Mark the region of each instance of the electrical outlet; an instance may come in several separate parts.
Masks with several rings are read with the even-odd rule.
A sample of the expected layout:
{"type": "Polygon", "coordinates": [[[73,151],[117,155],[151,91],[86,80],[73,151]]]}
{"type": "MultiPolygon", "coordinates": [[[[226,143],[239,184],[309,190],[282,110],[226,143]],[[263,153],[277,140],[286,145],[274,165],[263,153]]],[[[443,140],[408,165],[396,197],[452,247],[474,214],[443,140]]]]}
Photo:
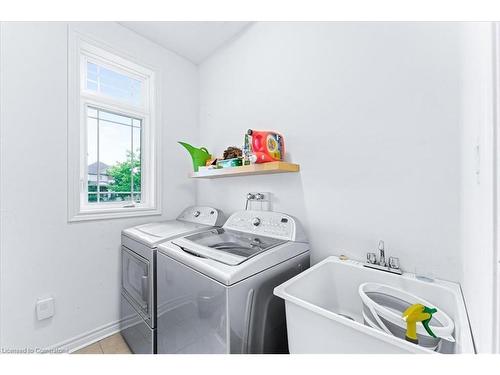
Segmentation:
{"type": "Polygon", "coordinates": [[[37,319],[40,320],[44,320],[52,317],[55,313],[55,302],[53,297],[49,297],[47,298],[39,298],[36,303],[36,307],[37,319]]]}

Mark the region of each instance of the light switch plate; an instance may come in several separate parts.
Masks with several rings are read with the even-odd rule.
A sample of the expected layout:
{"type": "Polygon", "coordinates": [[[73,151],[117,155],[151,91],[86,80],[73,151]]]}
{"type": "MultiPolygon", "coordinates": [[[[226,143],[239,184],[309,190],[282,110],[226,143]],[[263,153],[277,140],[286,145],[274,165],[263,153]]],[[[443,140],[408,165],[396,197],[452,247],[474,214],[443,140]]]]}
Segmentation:
{"type": "Polygon", "coordinates": [[[38,320],[42,320],[47,319],[53,316],[55,312],[55,302],[53,297],[47,297],[49,298],[38,299],[36,303],[36,308],[37,318],[38,320]]]}

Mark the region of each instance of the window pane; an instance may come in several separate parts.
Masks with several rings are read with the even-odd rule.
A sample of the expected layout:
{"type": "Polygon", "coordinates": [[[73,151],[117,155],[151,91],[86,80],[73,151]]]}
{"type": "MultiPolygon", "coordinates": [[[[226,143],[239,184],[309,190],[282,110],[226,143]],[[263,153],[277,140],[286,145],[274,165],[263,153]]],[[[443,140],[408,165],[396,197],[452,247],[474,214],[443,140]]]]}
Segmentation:
{"type": "Polygon", "coordinates": [[[132,123],[132,118],[125,116],[119,115],[114,113],[102,111],[100,111],[100,119],[124,125],[126,125],[130,126],[132,123]]]}
{"type": "Polygon", "coordinates": [[[142,120],[123,115],[119,115],[93,107],[87,107],[87,127],[88,183],[88,202],[104,203],[109,202],[124,202],[133,200],[140,201],[141,181],[141,142],[142,120]]]}
{"type": "Polygon", "coordinates": [[[102,175],[101,184],[101,192],[104,187],[107,191],[122,192],[131,192],[131,148],[132,146],[131,127],[105,121],[99,119],[99,153],[100,161],[107,167],[102,175]]]}
{"type": "Polygon", "coordinates": [[[97,82],[93,81],[87,81],[87,89],[93,91],[97,91],[97,82]]]}
{"type": "MultiPolygon", "coordinates": [[[[88,192],[97,192],[98,161],[97,148],[98,144],[97,135],[97,120],[89,117],[87,120],[87,154],[88,192]]],[[[93,202],[97,201],[97,195],[90,195],[89,193],[88,200],[89,202],[93,202]]]]}
{"type": "Polygon", "coordinates": [[[90,61],[87,65],[87,72],[88,74],[93,73],[95,75],[97,75],[97,65],[93,63],[90,63],[90,61]]]}
{"type": "Polygon", "coordinates": [[[130,127],[120,125],[101,120],[99,122],[99,160],[109,166],[115,165],[118,163],[123,163],[130,159],[131,145],[131,131],[130,127]]]}
{"type": "Polygon", "coordinates": [[[133,137],[133,147],[134,151],[132,155],[132,163],[133,169],[132,167],[133,179],[133,192],[141,192],[141,128],[132,127],[133,137]]]}
{"type": "Polygon", "coordinates": [[[136,106],[140,106],[142,103],[143,82],[140,81],[129,76],[96,64],[89,62],[87,64],[87,77],[86,88],[117,100],[123,101],[136,106]]]}
{"type": "Polygon", "coordinates": [[[87,107],[87,114],[88,116],[93,118],[97,118],[97,109],[91,107],[87,107]]]}
{"type": "Polygon", "coordinates": [[[97,120],[92,118],[88,118],[87,125],[88,132],[87,133],[87,154],[88,164],[90,165],[97,162],[97,120]]]}
{"type": "Polygon", "coordinates": [[[100,193],[100,202],[106,203],[109,202],[130,202],[131,200],[131,193],[119,193],[109,192],[107,193],[100,193]]]}

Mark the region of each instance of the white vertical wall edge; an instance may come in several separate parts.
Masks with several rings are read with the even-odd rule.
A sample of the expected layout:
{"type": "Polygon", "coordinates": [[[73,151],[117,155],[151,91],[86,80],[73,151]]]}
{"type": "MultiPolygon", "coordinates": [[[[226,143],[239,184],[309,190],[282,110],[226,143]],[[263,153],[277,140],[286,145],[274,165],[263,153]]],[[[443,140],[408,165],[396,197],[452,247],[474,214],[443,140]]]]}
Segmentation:
{"type": "Polygon", "coordinates": [[[494,324],[493,331],[494,332],[493,349],[493,353],[500,353],[500,262],[500,258],[498,250],[500,245],[499,240],[499,226],[500,221],[498,205],[499,190],[500,184],[499,178],[500,178],[498,158],[500,157],[499,150],[500,141],[499,122],[500,104],[499,100],[500,86],[500,79],[499,75],[500,69],[500,50],[499,46],[500,40],[500,23],[496,22],[493,25],[493,35],[492,39],[493,43],[493,80],[493,129],[494,138],[493,147],[494,147],[493,154],[493,171],[494,175],[493,182],[495,185],[493,191],[494,196],[493,198],[494,206],[493,210],[494,214],[493,221],[494,219],[494,242],[493,246],[494,260],[493,258],[494,266],[493,271],[496,282],[493,286],[494,310],[493,312],[494,316],[493,320],[494,324]]]}
{"type": "MultiPolygon", "coordinates": [[[[3,115],[3,84],[2,86],[3,78],[2,80],[3,72],[3,32],[3,22],[0,22],[0,182],[2,177],[2,137],[3,115]]],[[[0,306],[3,306],[2,301],[2,247],[3,249],[2,242],[3,244],[2,235],[2,214],[1,216],[2,208],[2,200],[1,183],[0,185],[0,306]]],[[[0,348],[2,348],[2,312],[0,307],[0,348]]]]}
{"type": "Polygon", "coordinates": [[[158,83],[154,87],[154,109],[151,113],[151,122],[156,126],[150,126],[148,147],[152,148],[147,157],[147,164],[152,166],[148,172],[154,171],[151,181],[153,185],[148,192],[153,203],[152,207],[131,208],[113,208],[82,214],[80,204],[80,167],[75,168],[80,162],[80,150],[82,146],[81,121],[79,90],[80,78],[80,70],[74,68],[79,66],[80,59],[79,52],[81,43],[88,43],[119,57],[145,67],[154,73],[156,82],[161,82],[161,69],[148,62],[140,61],[136,56],[132,56],[107,44],[103,41],[95,39],[78,30],[73,25],[69,25],[67,30],[68,36],[68,81],[67,142],[68,146],[67,150],[68,160],[67,168],[68,174],[68,221],[74,221],[106,219],[141,216],[160,215],[162,211],[161,166],[161,148],[159,142],[161,138],[162,119],[161,114],[161,95],[158,83]]]}

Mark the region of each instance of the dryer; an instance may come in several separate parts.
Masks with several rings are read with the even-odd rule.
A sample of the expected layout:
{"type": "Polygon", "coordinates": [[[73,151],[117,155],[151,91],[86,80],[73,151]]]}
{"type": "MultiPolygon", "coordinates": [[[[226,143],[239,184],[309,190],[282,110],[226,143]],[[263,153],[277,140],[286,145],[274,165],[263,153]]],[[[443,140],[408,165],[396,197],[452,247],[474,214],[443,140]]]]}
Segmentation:
{"type": "Polygon", "coordinates": [[[223,215],[217,208],[204,206],[187,207],[175,220],[150,223],[123,230],[121,238],[122,281],[121,285],[120,322],[121,333],[133,353],[139,353],[143,354],[156,352],[156,256],[157,246],[162,242],[184,235],[191,234],[219,226],[223,223],[223,215]]]}
{"type": "Polygon", "coordinates": [[[163,243],[158,247],[157,264],[157,285],[158,291],[157,318],[158,353],[287,353],[285,310],[283,301],[273,295],[273,288],[309,267],[309,245],[298,220],[287,214],[265,211],[240,211],[233,214],[221,228],[215,228],[184,236],[163,243]]]}

